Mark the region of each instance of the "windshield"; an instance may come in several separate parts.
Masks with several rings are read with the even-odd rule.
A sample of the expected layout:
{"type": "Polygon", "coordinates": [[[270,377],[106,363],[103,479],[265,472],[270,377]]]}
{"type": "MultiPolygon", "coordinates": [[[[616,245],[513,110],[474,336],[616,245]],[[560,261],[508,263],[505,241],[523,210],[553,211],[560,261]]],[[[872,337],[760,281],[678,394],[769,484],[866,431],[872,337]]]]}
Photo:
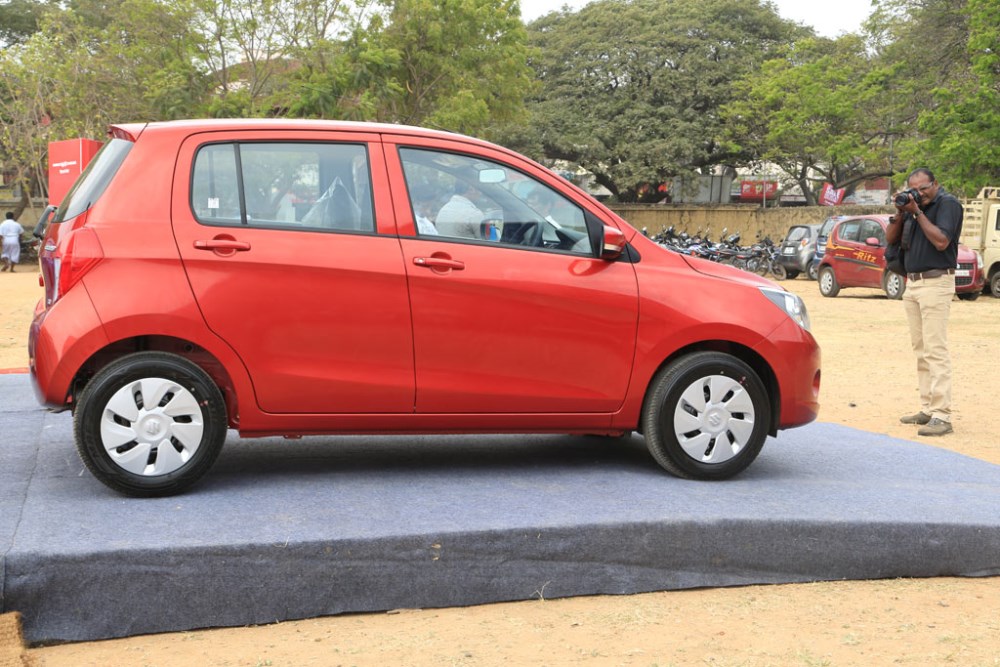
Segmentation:
{"type": "Polygon", "coordinates": [[[131,141],[120,139],[112,139],[101,148],[77,180],[62,202],[52,220],[53,223],[59,223],[73,218],[88,210],[98,199],[111,181],[133,145],[131,141]]]}

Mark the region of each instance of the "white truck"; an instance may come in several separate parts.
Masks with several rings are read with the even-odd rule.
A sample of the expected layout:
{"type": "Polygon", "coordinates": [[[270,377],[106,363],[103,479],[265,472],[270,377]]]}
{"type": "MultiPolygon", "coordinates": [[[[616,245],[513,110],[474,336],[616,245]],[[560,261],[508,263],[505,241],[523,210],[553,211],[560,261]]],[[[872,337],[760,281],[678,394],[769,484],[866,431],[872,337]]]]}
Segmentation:
{"type": "Polygon", "coordinates": [[[961,243],[982,254],[986,282],[992,295],[1000,299],[1000,187],[983,187],[976,198],[962,200],[964,212],[963,230],[960,239],[961,243]]]}

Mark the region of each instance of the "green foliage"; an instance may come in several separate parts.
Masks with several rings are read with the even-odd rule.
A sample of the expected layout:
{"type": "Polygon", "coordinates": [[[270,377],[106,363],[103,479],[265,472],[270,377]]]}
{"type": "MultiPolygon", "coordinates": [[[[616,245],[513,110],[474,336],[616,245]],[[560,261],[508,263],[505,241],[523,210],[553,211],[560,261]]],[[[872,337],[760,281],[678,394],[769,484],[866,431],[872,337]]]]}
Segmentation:
{"type": "Polygon", "coordinates": [[[933,158],[932,165],[938,178],[953,190],[972,196],[983,186],[1000,184],[1000,21],[1000,0],[969,0],[966,8],[969,31],[966,48],[970,63],[968,83],[963,79],[943,84],[933,92],[936,106],[919,115],[919,128],[925,137],[917,148],[933,158]]]}
{"type": "Polygon", "coordinates": [[[11,45],[21,44],[37,31],[39,21],[45,9],[46,3],[35,0],[10,0],[0,5],[0,48],[11,45]]]}
{"type": "Polygon", "coordinates": [[[529,26],[530,43],[536,50],[531,62],[541,86],[529,103],[531,129],[517,128],[508,132],[508,142],[536,156],[570,161],[586,168],[621,201],[635,201],[646,184],[660,182],[681,174],[738,158],[718,141],[722,131],[721,107],[734,99],[736,82],[801,33],[801,29],[779,18],[771,7],[754,0],[598,0],[576,13],[561,12],[543,17],[529,26]]]}
{"type": "Polygon", "coordinates": [[[892,174],[891,151],[898,121],[886,106],[886,88],[892,85],[893,75],[874,68],[865,44],[859,35],[845,35],[836,40],[808,39],[798,42],[780,57],[769,61],[739,84],[737,99],[722,110],[727,123],[726,136],[734,147],[755,154],[758,160],[775,163],[797,180],[808,201],[814,202],[819,183],[828,181],[840,188],[869,177],[892,174]]]}
{"type": "Polygon", "coordinates": [[[522,114],[524,96],[532,88],[531,72],[527,64],[526,31],[520,20],[519,3],[515,0],[393,0],[385,29],[374,38],[384,52],[399,56],[390,78],[400,87],[387,96],[387,104],[379,115],[380,120],[433,127],[471,134],[491,135],[496,124],[516,118],[522,114]]]}

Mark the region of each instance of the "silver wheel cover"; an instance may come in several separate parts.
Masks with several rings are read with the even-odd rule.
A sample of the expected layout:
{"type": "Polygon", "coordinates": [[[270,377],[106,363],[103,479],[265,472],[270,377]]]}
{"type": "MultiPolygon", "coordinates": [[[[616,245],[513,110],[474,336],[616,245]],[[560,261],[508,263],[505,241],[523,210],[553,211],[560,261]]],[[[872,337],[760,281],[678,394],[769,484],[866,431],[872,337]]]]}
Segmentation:
{"type": "Polygon", "coordinates": [[[887,288],[887,293],[891,295],[899,294],[902,288],[902,277],[894,273],[890,273],[887,278],[886,286],[887,288]]]}
{"type": "Polygon", "coordinates": [[[111,460],[125,471],[141,476],[155,476],[169,474],[184,466],[194,455],[201,443],[204,430],[204,416],[201,408],[192,393],[174,381],[161,378],[144,378],[128,384],[117,391],[106,404],[101,417],[100,434],[102,444],[111,460]]]}
{"type": "Polygon", "coordinates": [[[834,277],[832,271],[824,271],[819,274],[820,287],[825,294],[831,290],[834,277]]]}
{"type": "Polygon", "coordinates": [[[718,374],[698,379],[684,390],[675,409],[673,422],[676,439],[685,452],[696,461],[712,464],[722,463],[736,456],[749,442],[754,429],[755,419],[754,405],[748,392],[741,384],[732,378],[718,374]]]}

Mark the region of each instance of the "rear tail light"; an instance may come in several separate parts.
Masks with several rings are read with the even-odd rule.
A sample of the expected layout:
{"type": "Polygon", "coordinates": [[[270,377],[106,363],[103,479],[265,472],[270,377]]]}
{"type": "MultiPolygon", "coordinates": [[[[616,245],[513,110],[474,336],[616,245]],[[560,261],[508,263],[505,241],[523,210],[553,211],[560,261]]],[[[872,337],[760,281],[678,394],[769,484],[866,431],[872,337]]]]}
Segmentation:
{"type": "Polygon", "coordinates": [[[46,284],[46,304],[52,305],[82,279],[85,274],[103,259],[103,250],[96,234],[91,228],[81,227],[70,232],[60,244],[62,248],[55,251],[52,256],[52,284],[46,284]]]}

